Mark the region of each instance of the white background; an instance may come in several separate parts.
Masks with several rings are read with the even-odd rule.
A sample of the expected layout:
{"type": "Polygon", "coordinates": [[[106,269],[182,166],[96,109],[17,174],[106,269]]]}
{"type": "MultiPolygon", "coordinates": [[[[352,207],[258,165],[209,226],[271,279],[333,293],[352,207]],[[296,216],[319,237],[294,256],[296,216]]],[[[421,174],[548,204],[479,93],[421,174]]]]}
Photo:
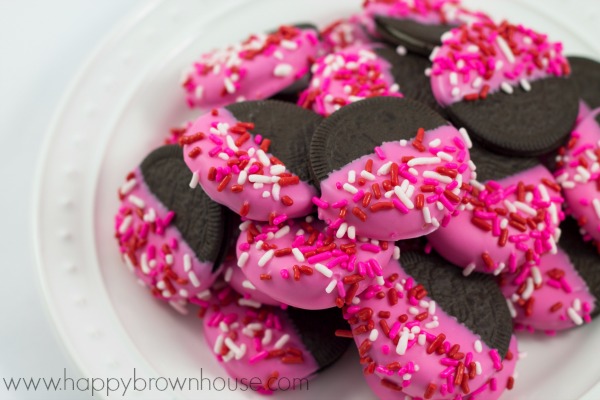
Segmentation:
{"type": "MultiPolygon", "coordinates": [[[[0,229],[2,233],[0,237],[0,379],[7,377],[41,377],[62,376],[65,367],[71,377],[78,377],[78,370],[67,357],[50,321],[42,302],[33,252],[32,213],[34,176],[43,140],[53,114],[72,77],[86,58],[119,20],[127,16],[143,0],[0,0],[0,188],[0,229]]],[[[24,392],[8,394],[0,389],[0,399],[57,399],[72,400],[87,397],[83,392],[24,392]]]]}

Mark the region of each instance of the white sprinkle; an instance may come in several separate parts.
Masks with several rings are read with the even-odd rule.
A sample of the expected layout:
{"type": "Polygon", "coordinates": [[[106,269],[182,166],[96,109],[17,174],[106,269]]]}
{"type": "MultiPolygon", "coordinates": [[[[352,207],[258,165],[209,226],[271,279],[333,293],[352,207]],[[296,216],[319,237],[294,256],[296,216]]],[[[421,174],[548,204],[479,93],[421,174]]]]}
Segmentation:
{"type": "Polygon", "coordinates": [[[259,309],[262,305],[261,303],[253,300],[241,298],[238,300],[238,304],[241,306],[247,306],[259,309]]]}
{"type": "Polygon", "coordinates": [[[270,167],[270,174],[273,175],[279,175],[283,173],[285,173],[286,169],[284,165],[278,164],[277,164],[270,167]]]}
{"type": "Polygon", "coordinates": [[[140,259],[141,268],[143,273],[147,275],[148,274],[150,273],[150,269],[148,265],[147,254],[146,252],[143,252],[140,259]]]}
{"type": "Polygon", "coordinates": [[[194,189],[197,187],[199,180],[199,175],[198,171],[195,171],[192,175],[191,181],[190,181],[189,185],[190,189],[194,189]]]}
{"type": "Polygon", "coordinates": [[[483,348],[482,349],[482,344],[480,340],[476,340],[474,343],[474,348],[475,352],[480,353],[482,352],[483,348]]]}
{"type": "Polygon", "coordinates": [[[434,61],[437,56],[438,52],[440,51],[440,47],[439,46],[435,46],[429,57],[430,61],[434,61]]]}
{"type": "Polygon", "coordinates": [[[230,267],[228,268],[227,268],[225,272],[224,277],[225,282],[230,282],[233,273],[233,269],[230,267]]]}
{"type": "Polygon", "coordinates": [[[402,56],[406,55],[407,51],[407,49],[403,46],[398,46],[396,49],[396,53],[401,56],[402,56]]]}
{"type": "Polygon", "coordinates": [[[292,253],[298,262],[304,262],[305,260],[305,258],[301,251],[297,248],[292,248],[292,253]]]}
{"type": "MultiPolygon", "coordinates": [[[[263,184],[267,183],[271,183],[271,177],[270,177],[263,175],[253,174],[248,177],[248,178],[250,182],[255,183],[259,183],[263,184]]],[[[261,187],[258,188],[262,188],[262,185],[261,187]]]]}
{"type": "Polygon", "coordinates": [[[393,259],[395,260],[399,260],[400,258],[400,248],[398,246],[394,246],[393,255],[393,259]]]}
{"type": "Polygon", "coordinates": [[[378,176],[386,175],[389,173],[392,163],[393,162],[389,161],[381,166],[378,170],[377,173],[378,176]]]}
{"type": "Polygon", "coordinates": [[[268,191],[264,191],[262,195],[262,198],[267,198],[271,196],[271,193],[268,191]]]}
{"type": "Polygon", "coordinates": [[[145,203],[143,200],[138,197],[134,195],[129,195],[127,199],[137,207],[141,209],[145,208],[145,203]]]}
{"type": "Polygon", "coordinates": [[[590,174],[583,166],[579,165],[576,169],[579,173],[583,179],[583,182],[587,182],[590,178],[591,176],[590,174]]]}
{"type": "Polygon", "coordinates": [[[166,254],[165,256],[165,260],[167,265],[172,265],[174,261],[174,258],[172,254],[166,254]]]}
{"type": "Polygon", "coordinates": [[[229,155],[223,152],[222,152],[218,154],[218,157],[226,161],[229,160],[229,155]]]}
{"type": "Polygon", "coordinates": [[[526,287],[524,291],[521,296],[523,300],[528,300],[531,296],[533,293],[535,288],[533,280],[530,276],[526,281],[526,287]]]}
{"type": "Polygon", "coordinates": [[[531,269],[531,274],[533,278],[533,281],[536,286],[541,285],[542,281],[542,276],[540,271],[538,267],[536,266],[532,266],[531,269]]]}
{"type": "Polygon", "coordinates": [[[318,263],[316,263],[314,267],[315,269],[316,270],[323,275],[328,278],[330,278],[333,276],[333,272],[329,268],[322,264],[318,263]]]}
{"type": "Polygon", "coordinates": [[[259,259],[258,264],[259,267],[264,267],[266,264],[268,262],[273,258],[274,254],[274,250],[272,249],[270,249],[259,259]]]}
{"type": "Polygon", "coordinates": [[[496,276],[497,276],[505,269],[506,265],[506,264],[501,262],[497,265],[499,266],[493,271],[493,275],[496,276]]]}
{"type": "Polygon", "coordinates": [[[581,300],[578,298],[576,298],[573,302],[573,309],[578,312],[581,311],[582,303],[581,305],[581,300]]]}
{"type": "Polygon", "coordinates": [[[281,187],[278,183],[274,183],[273,185],[272,192],[272,196],[275,201],[279,201],[280,199],[280,191],[281,187]]]}
{"type": "Polygon", "coordinates": [[[394,192],[401,202],[409,209],[414,209],[414,205],[413,203],[408,196],[399,186],[395,186],[394,188],[394,192]]]}
{"type": "Polygon", "coordinates": [[[472,142],[468,133],[466,129],[464,128],[460,128],[459,131],[460,134],[467,147],[467,148],[471,149],[472,147],[472,142]]]}
{"type": "Polygon", "coordinates": [[[396,353],[399,355],[403,355],[406,353],[409,337],[409,333],[407,329],[403,327],[403,330],[396,348],[396,353]]]}
{"type": "Polygon", "coordinates": [[[127,195],[136,185],[137,183],[136,179],[129,179],[122,185],[120,189],[120,193],[123,195],[127,195]]]}
{"type": "Polygon", "coordinates": [[[429,142],[429,147],[438,147],[441,143],[441,139],[437,138],[429,142]]]}
{"type": "Polygon", "coordinates": [[[430,211],[428,207],[426,206],[424,207],[423,207],[422,211],[425,223],[428,224],[432,223],[430,211]]]}
{"type": "Polygon", "coordinates": [[[478,89],[482,86],[483,80],[481,77],[478,77],[473,81],[472,86],[474,89],[478,89]]]}
{"type": "Polygon", "coordinates": [[[359,191],[355,187],[348,183],[344,183],[343,188],[343,189],[352,194],[355,194],[359,191]]]}
{"type": "Polygon", "coordinates": [[[506,300],[507,306],[509,310],[510,314],[512,318],[516,318],[517,314],[513,304],[511,300],[507,299],[506,300]]]}
{"type": "Polygon", "coordinates": [[[297,43],[294,41],[286,40],[282,40],[280,44],[284,49],[291,50],[296,50],[298,47],[297,43]]]}
{"type": "Polygon", "coordinates": [[[462,272],[465,277],[470,275],[475,269],[476,268],[476,264],[472,262],[473,263],[468,264],[466,268],[464,268],[462,272]]]}
{"type": "Polygon", "coordinates": [[[581,317],[574,309],[570,307],[567,311],[567,313],[570,318],[575,325],[582,325],[584,321],[583,320],[581,317]]]}
{"type": "Polygon", "coordinates": [[[336,237],[339,239],[343,238],[347,231],[348,226],[349,225],[345,222],[341,224],[336,233],[336,237]]]}
{"type": "Polygon", "coordinates": [[[520,80],[520,84],[524,91],[525,90],[527,92],[531,91],[531,86],[528,80],[527,80],[523,78],[523,79],[520,80]]]}
{"type": "Polygon", "coordinates": [[[508,94],[513,94],[514,90],[512,86],[507,82],[502,82],[501,87],[502,91],[503,91],[508,94]]]}
{"type": "Polygon", "coordinates": [[[410,308],[409,306],[408,312],[413,315],[416,315],[420,313],[420,311],[415,307],[411,306],[410,308]]]}
{"type": "Polygon", "coordinates": [[[348,173],[348,183],[352,183],[351,184],[355,183],[356,179],[356,172],[354,170],[350,170],[348,173]]]}
{"type": "Polygon", "coordinates": [[[573,189],[575,187],[575,183],[571,181],[565,181],[562,183],[562,187],[565,189],[573,189]]]}
{"type": "Polygon", "coordinates": [[[452,182],[452,180],[450,177],[442,175],[436,172],[432,171],[424,171],[423,173],[423,177],[425,178],[429,178],[438,180],[440,182],[444,183],[448,183],[448,184],[452,182]]]}
{"type": "Polygon", "coordinates": [[[222,347],[224,339],[223,335],[221,333],[217,338],[214,345],[213,350],[215,354],[220,354],[221,352],[222,347]]]}
{"type": "Polygon", "coordinates": [[[512,51],[502,36],[498,35],[496,38],[496,41],[500,49],[506,58],[509,63],[514,63],[515,59],[514,55],[512,51]]]}
{"type": "Polygon", "coordinates": [[[286,235],[290,232],[290,228],[289,225],[285,225],[285,226],[281,228],[276,232],[274,234],[274,238],[277,239],[281,238],[286,235]]]}
{"type": "Polygon", "coordinates": [[[238,259],[237,263],[238,267],[242,268],[247,262],[249,257],[249,253],[247,252],[242,252],[238,259]]]}
{"type": "Polygon", "coordinates": [[[431,321],[425,324],[425,327],[428,329],[434,329],[438,327],[439,326],[439,322],[436,320],[432,321],[431,321]]]}
{"type": "Polygon", "coordinates": [[[290,337],[290,335],[289,334],[285,334],[280,338],[278,339],[274,345],[275,350],[276,349],[280,349],[289,341],[290,337]]]}
{"type": "Polygon", "coordinates": [[[362,178],[366,179],[367,180],[371,181],[375,180],[375,176],[371,173],[365,170],[362,170],[360,174],[362,178]]]}
{"type": "Polygon", "coordinates": [[[439,228],[440,224],[437,218],[433,217],[431,220],[431,223],[433,227],[438,228],[439,228]]]}
{"type": "Polygon", "coordinates": [[[458,76],[456,72],[451,72],[449,75],[449,80],[451,85],[454,86],[458,85],[458,76]]]}
{"type": "Polygon", "coordinates": [[[232,81],[229,78],[225,77],[224,80],[224,85],[227,92],[227,93],[232,94],[236,92],[236,88],[232,81]]]}
{"type": "Polygon", "coordinates": [[[355,240],[356,236],[356,227],[354,226],[348,226],[347,234],[349,239],[354,240],[355,240]]]}
{"type": "Polygon", "coordinates": [[[130,215],[127,215],[123,220],[120,225],[119,228],[119,232],[120,234],[124,234],[129,228],[132,223],[133,219],[134,218],[130,215]]]}
{"type": "Polygon", "coordinates": [[[194,96],[195,94],[196,99],[201,99],[203,98],[204,90],[203,86],[199,85],[195,88],[194,92],[194,96]]]}
{"type": "Polygon", "coordinates": [[[326,293],[330,294],[335,288],[337,284],[337,280],[336,279],[332,279],[328,285],[325,290],[326,293]]]}
{"type": "Polygon", "coordinates": [[[290,75],[293,71],[293,67],[291,65],[287,64],[279,64],[274,68],[273,74],[277,77],[286,77],[290,75]]]}
{"type": "Polygon", "coordinates": [[[482,369],[481,365],[479,361],[475,361],[475,367],[476,375],[478,375],[478,376],[482,374],[482,369]]]}
{"type": "Polygon", "coordinates": [[[246,170],[241,170],[238,176],[237,183],[238,185],[242,185],[245,184],[247,179],[248,175],[246,170]]]}
{"type": "Polygon", "coordinates": [[[190,271],[192,266],[191,263],[191,256],[187,253],[183,255],[183,263],[185,273],[190,271]]]}
{"type": "Polygon", "coordinates": [[[437,164],[441,162],[441,161],[440,157],[417,157],[419,158],[414,158],[408,161],[407,165],[410,167],[422,165],[426,165],[437,164]]]}
{"type": "Polygon", "coordinates": [[[438,157],[443,160],[448,162],[452,162],[453,161],[453,157],[449,154],[445,152],[441,151],[437,153],[437,157],[438,157]]]}
{"type": "Polygon", "coordinates": [[[536,210],[534,209],[530,206],[524,203],[519,201],[515,201],[514,204],[515,207],[520,210],[524,212],[533,216],[536,216],[537,214],[536,210]]]}
{"type": "Polygon", "coordinates": [[[379,333],[380,332],[376,329],[374,329],[370,332],[369,336],[369,340],[372,342],[376,341],[378,337],[379,333]]]}
{"type": "Polygon", "coordinates": [[[430,315],[434,315],[436,312],[436,302],[432,300],[433,301],[430,301],[428,309],[428,314],[430,315]]]}
{"type": "Polygon", "coordinates": [[[188,273],[188,277],[190,281],[194,287],[198,287],[200,286],[200,282],[197,276],[193,271],[189,271],[188,273]]]}
{"type": "Polygon", "coordinates": [[[197,294],[196,297],[200,299],[206,300],[210,299],[211,295],[210,289],[207,289],[197,294]]]}
{"type": "Polygon", "coordinates": [[[222,320],[219,324],[219,327],[221,331],[225,332],[229,332],[229,328],[227,324],[223,321],[222,320]]]}
{"type": "Polygon", "coordinates": [[[376,284],[380,286],[381,286],[385,285],[385,281],[383,277],[383,276],[378,275],[380,276],[376,276],[376,284]]]}
{"type": "Polygon", "coordinates": [[[270,160],[266,154],[262,149],[260,149],[256,151],[256,156],[257,154],[258,159],[264,167],[269,167],[271,164],[270,160]]]}
{"type": "Polygon", "coordinates": [[[451,93],[452,97],[455,98],[460,98],[461,96],[461,92],[459,87],[456,86],[452,88],[451,93]]]}
{"type": "Polygon", "coordinates": [[[269,329],[266,329],[262,340],[261,343],[263,346],[267,345],[271,342],[272,338],[272,329],[268,328],[269,329]]]}

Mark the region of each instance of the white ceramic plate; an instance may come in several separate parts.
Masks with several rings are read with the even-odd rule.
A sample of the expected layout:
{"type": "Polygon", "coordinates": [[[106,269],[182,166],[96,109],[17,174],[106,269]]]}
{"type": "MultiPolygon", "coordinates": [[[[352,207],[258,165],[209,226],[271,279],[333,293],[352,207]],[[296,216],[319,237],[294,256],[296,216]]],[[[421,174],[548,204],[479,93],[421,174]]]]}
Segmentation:
{"type": "MultiPolygon", "coordinates": [[[[50,129],[38,175],[35,227],[40,276],[48,308],[66,348],[87,377],[133,377],[134,367],[138,377],[155,378],[163,376],[199,378],[201,369],[203,377],[226,376],[204,344],[200,320],[193,315],[182,317],[170,308],[153,300],[135,281],[121,262],[113,238],[113,216],[118,206],[116,192],[124,177],[163,137],[170,127],[193,116],[185,105],[178,83],[181,70],[202,51],[239,40],[251,32],[267,30],[284,22],[313,21],[321,25],[359,9],[361,0],[313,0],[293,1],[271,0],[171,0],[152,2],[126,19],[94,53],[73,81],[50,129]]],[[[590,325],[552,338],[540,336],[520,335],[521,350],[529,355],[519,364],[516,389],[506,395],[505,399],[554,399],[599,398],[600,364],[595,360],[600,348],[600,320],[590,325]]],[[[599,47],[586,37],[598,37],[598,5],[593,0],[584,4],[553,0],[531,3],[515,0],[489,0],[475,4],[498,16],[511,16],[513,21],[526,23],[564,41],[569,54],[600,55],[599,47]]],[[[339,363],[310,384],[310,392],[289,392],[284,396],[294,400],[306,397],[360,399],[374,398],[362,380],[355,350],[349,351],[339,363]]],[[[206,385],[201,393],[173,392],[172,398],[255,398],[254,393],[207,390],[206,385]]],[[[132,391],[127,392],[133,398],[165,398],[165,393],[156,391],[132,391]]]]}

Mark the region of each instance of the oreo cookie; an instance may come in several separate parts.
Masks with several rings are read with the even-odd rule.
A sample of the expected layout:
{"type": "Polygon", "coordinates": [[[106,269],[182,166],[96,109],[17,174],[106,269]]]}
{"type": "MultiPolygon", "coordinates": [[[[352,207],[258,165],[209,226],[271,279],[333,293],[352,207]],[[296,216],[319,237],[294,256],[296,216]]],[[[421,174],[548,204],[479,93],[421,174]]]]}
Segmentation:
{"type": "Polygon", "coordinates": [[[484,387],[487,381],[503,369],[503,360],[508,353],[512,332],[512,322],[504,297],[491,277],[479,274],[475,274],[467,278],[463,277],[460,270],[434,253],[426,254],[422,251],[403,251],[399,263],[394,260],[384,269],[388,275],[384,285],[371,287],[360,296],[360,302],[344,309],[346,317],[349,321],[365,375],[376,375],[384,386],[415,398],[443,398],[450,383],[455,394],[468,395],[472,388],[484,387]],[[479,373],[472,373],[476,367],[479,373]]]}
{"type": "MultiPolygon", "coordinates": [[[[231,295],[227,294],[217,293],[215,297],[227,299],[207,308],[204,317],[204,330],[206,339],[215,356],[231,377],[244,381],[254,389],[264,394],[292,385],[301,385],[308,384],[308,380],[332,365],[342,356],[349,346],[350,342],[335,335],[336,330],[347,330],[348,326],[338,309],[307,311],[290,307],[285,310],[273,307],[264,306],[243,298],[230,301],[231,295]]],[[[230,289],[225,287],[221,292],[230,289]]]]}
{"type": "Polygon", "coordinates": [[[600,63],[594,60],[585,57],[569,56],[567,58],[571,67],[572,76],[571,77],[579,91],[580,97],[590,109],[594,109],[600,107],[600,63]]]}
{"type": "Polygon", "coordinates": [[[381,37],[386,41],[396,46],[401,45],[409,51],[427,57],[431,54],[435,47],[441,45],[441,39],[444,33],[463,24],[478,21],[488,21],[489,17],[483,13],[470,11],[460,5],[460,3],[452,0],[411,2],[400,0],[393,1],[381,0],[369,0],[364,3],[364,13],[367,18],[366,25],[371,34],[381,37]]]}
{"type": "Polygon", "coordinates": [[[231,239],[230,216],[226,209],[213,201],[198,187],[191,191],[189,187],[191,175],[184,162],[181,148],[176,145],[168,145],[155,150],[144,159],[140,167],[128,175],[127,179],[118,192],[122,203],[115,221],[116,237],[125,261],[142,282],[148,286],[156,297],[169,301],[179,309],[188,301],[194,301],[196,294],[206,290],[217,278],[227,245],[231,239]]]}
{"type": "Polygon", "coordinates": [[[388,97],[378,97],[364,100],[341,108],[324,121],[315,132],[311,145],[310,158],[311,167],[315,180],[320,183],[321,197],[313,200],[319,209],[319,217],[336,229],[340,228],[354,230],[359,235],[381,240],[395,240],[421,236],[437,229],[443,221],[458,213],[461,208],[460,201],[466,187],[462,184],[470,181],[472,171],[469,165],[469,152],[470,140],[465,130],[458,131],[439,115],[423,104],[413,100],[388,97]],[[438,200],[441,206],[432,207],[438,200]],[[429,192],[431,188],[439,193],[429,192]]]}
{"type": "Polygon", "coordinates": [[[196,183],[200,184],[209,196],[215,201],[226,206],[243,217],[255,220],[266,221],[279,216],[292,218],[310,213],[312,209],[311,199],[316,193],[311,177],[306,156],[313,132],[322,119],[318,114],[281,101],[268,100],[235,103],[221,109],[216,109],[200,117],[190,126],[179,142],[184,146],[184,160],[194,174],[196,183]]]}
{"type": "Polygon", "coordinates": [[[475,139],[494,151],[510,155],[533,156],[548,153],[556,149],[566,140],[577,117],[579,93],[570,75],[569,63],[562,55],[562,44],[549,41],[546,36],[520,25],[513,25],[505,21],[500,24],[490,22],[478,23],[452,30],[444,38],[443,45],[431,55],[433,63],[431,77],[432,90],[438,102],[448,113],[455,123],[468,129],[475,139]]]}

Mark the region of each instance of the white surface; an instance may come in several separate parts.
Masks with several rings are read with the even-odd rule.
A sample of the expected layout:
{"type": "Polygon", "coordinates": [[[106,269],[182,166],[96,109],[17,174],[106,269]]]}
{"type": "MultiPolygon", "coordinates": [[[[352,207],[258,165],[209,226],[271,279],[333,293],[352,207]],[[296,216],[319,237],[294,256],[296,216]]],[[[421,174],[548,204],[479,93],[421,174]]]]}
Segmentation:
{"type": "MultiPolygon", "coordinates": [[[[50,120],[73,75],[90,52],[122,16],[129,14],[132,8],[141,2],[137,0],[103,0],[99,2],[86,2],[78,0],[26,0],[22,1],[0,0],[0,138],[0,180],[3,186],[0,206],[3,211],[0,246],[2,257],[0,287],[0,378],[19,377],[59,377],[66,367],[70,376],[76,378],[82,375],[65,352],[45,309],[40,291],[33,251],[33,224],[31,215],[33,199],[33,179],[41,147],[46,135],[50,120]]],[[[78,392],[30,392],[6,393],[1,386],[0,399],[25,399],[74,400],[92,397],[78,392]]]]}
{"type": "MultiPolygon", "coordinates": [[[[196,0],[190,13],[179,13],[175,25],[170,25],[174,2],[151,22],[140,20],[135,28],[137,45],[128,49],[122,40],[112,42],[113,59],[104,61],[110,75],[93,75],[95,83],[79,88],[113,93],[108,97],[83,97],[71,104],[59,135],[66,141],[53,141],[59,149],[51,154],[59,157],[48,167],[44,203],[50,218],[58,216],[68,191],[74,190],[74,220],[67,225],[51,225],[44,231],[46,248],[54,257],[44,258],[49,283],[65,336],[91,376],[111,376],[128,369],[129,363],[152,366],[163,375],[193,376],[201,364],[202,338],[196,336],[198,324],[192,317],[183,322],[167,308],[159,307],[131,282],[131,278],[119,264],[110,236],[109,221],[93,219],[94,212],[112,214],[116,203],[114,191],[130,164],[136,162],[170,125],[179,121],[186,113],[175,108],[181,97],[175,84],[179,70],[204,46],[223,43],[231,40],[215,32],[232,27],[229,34],[238,38],[251,31],[275,25],[282,19],[271,8],[283,8],[281,1],[253,1],[270,11],[259,15],[256,8],[244,8],[230,24],[202,26],[200,20],[213,17],[202,6],[210,2],[196,0]],[[110,149],[111,168],[105,168],[96,183],[97,174],[105,148],[110,149]],[[112,321],[100,327],[100,335],[95,331],[97,320],[112,321]],[[87,257],[83,263],[70,264],[78,256],[87,257]],[[88,299],[81,309],[75,302],[83,297],[88,299]],[[95,257],[97,250],[103,269],[98,269],[95,257]],[[191,345],[187,351],[173,340],[191,345]],[[196,37],[202,38],[194,47],[189,40],[196,37]],[[153,315],[152,319],[139,320],[139,315],[153,315]],[[119,305],[117,312],[111,316],[113,303],[119,305]],[[102,285],[111,281],[109,292],[102,285]],[[64,272],[74,265],[75,273],[64,272]],[[105,314],[95,318],[96,309],[105,314]],[[93,237],[95,223],[99,237],[93,237]],[[70,186],[62,185],[67,178],[70,186]]],[[[0,2],[0,37],[3,53],[0,75],[0,113],[2,124],[2,177],[14,195],[14,201],[4,195],[5,216],[3,293],[15,301],[2,303],[3,326],[0,347],[0,372],[3,376],[58,376],[68,362],[62,358],[42,313],[37,294],[31,255],[30,200],[33,166],[52,109],[76,67],[101,35],[135,0],[96,2],[97,9],[90,9],[76,0],[52,2],[0,2]]],[[[530,356],[522,364],[517,388],[523,392],[523,382],[530,381],[541,388],[548,380],[558,386],[547,398],[573,398],[573,387],[586,388],[600,376],[600,366],[594,366],[592,349],[599,348],[592,338],[600,326],[596,323],[584,329],[566,334],[564,338],[525,344],[530,356]],[[562,365],[580,373],[566,384],[552,375],[562,365]],[[546,365],[548,370],[523,368],[533,363],[546,365]],[[570,364],[569,354],[577,355],[576,363],[570,364]]],[[[503,0],[512,7],[517,4],[521,18],[542,27],[559,25],[572,27],[572,34],[559,37],[572,45],[570,53],[592,50],[575,38],[585,36],[598,37],[599,29],[592,23],[600,6],[589,0],[587,9],[580,1],[545,1],[541,17],[530,11],[539,2],[523,7],[521,2],[503,0]]],[[[288,20],[314,14],[318,8],[309,4],[325,4],[312,0],[301,4],[286,2],[288,20]]],[[[354,391],[352,385],[331,385],[329,393],[359,397],[368,391],[354,391]]],[[[220,371],[211,357],[203,366],[214,373],[220,371]]],[[[321,387],[334,378],[335,370],[320,380],[321,387]]],[[[219,2],[219,7],[233,7],[242,1],[219,2]]],[[[361,379],[359,370],[355,367],[348,381],[361,379]]],[[[504,8],[499,0],[485,6],[504,8]]],[[[82,393],[74,393],[71,398],[83,398],[82,393]]],[[[317,394],[319,382],[310,388],[317,394]]],[[[19,398],[29,398],[30,394],[22,393],[19,398]]],[[[218,392],[202,392],[203,397],[218,392]]],[[[47,392],[36,398],[49,398],[47,392]]],[[[62,392],[57,398],[67,398],[62,392]]]]}

